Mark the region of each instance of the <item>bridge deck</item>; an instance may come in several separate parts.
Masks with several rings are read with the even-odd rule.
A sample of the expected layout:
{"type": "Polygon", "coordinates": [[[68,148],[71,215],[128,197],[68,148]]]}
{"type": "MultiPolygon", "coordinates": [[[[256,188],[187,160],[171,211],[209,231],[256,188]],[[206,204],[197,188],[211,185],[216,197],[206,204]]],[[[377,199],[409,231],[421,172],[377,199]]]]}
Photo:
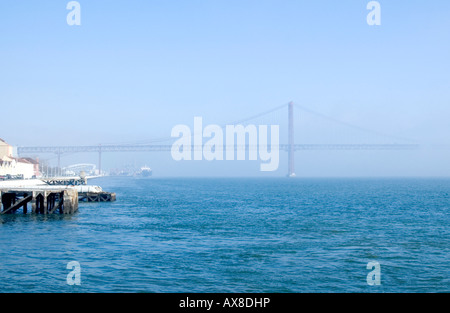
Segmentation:
{"type": "MultiPolygon", "coordinates": [[[[155,151],[171,151],[173,145],[161,145],[146,144],[142,145],[110,145],[88,146],[58,146],[36,147],[17,147],[19,155],[38,153],[54,153],[58,154],[69,153],[96,152],[96,153],[109,152],[132,152],[155,151]]],[[[415,144],[295,144],[293,146],[294,150],[412,150],[421,148],[421,145],[415,144]]],[[[257,146],[247,145],[240,146],[236,145],[232,147],[236,150],[241,149],[257,149],[257,146]]],[[[289,143],[277,145],[281,151],[288,151],[290,147],[289,143]]],[[[202,146],[191,146],[192,150],[202,149],[202,146]]],[[[223,149],[226,150],[228,146],[224,146],[223,149]]]]}

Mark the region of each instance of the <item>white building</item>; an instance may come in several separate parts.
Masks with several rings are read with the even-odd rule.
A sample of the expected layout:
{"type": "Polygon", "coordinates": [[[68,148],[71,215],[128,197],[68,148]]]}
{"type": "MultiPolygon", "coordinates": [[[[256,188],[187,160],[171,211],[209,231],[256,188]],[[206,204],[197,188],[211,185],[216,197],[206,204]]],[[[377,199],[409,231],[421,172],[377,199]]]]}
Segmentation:
{"type": "Polygon", "coordinates": [[[4,156],[12,156],[13,154],[13,147],[8,144],[2,139],[0,137],[0,158],[2,158],[4,156]]]}
{"type": "Polygon", "coordinates": [[[39,176],[39,161],[29,158],[18,158],[13,156],[13,147],[6,143],[4,140],[0,139],[0,178],[11,177],[21,177],[27,179],[39,176]]]}

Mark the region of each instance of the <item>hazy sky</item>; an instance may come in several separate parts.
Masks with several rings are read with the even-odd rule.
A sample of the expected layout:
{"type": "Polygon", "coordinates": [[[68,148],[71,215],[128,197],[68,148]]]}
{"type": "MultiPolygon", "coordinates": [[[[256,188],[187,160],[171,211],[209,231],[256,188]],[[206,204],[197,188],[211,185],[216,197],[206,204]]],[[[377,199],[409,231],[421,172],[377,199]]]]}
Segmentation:
{"type": "MultiPolygon", "coordinates": [[[[81,0],[81,26],[69,26],[66,21],[68,0],[1,0],[0,6],[0,137],[14,145],[82,145],[149,141],[154,138],[168,137],[175,124],[193,124],[193,116],[202,116],[206,124],[223,124],[253,115],[291,101],[336,119],[380,132],[413,139],[419,143],[449,143],[450,125],[450,0],[409,0],[381,1],[381,26],[369,26],[366,22],[367,0],[322,1],[278,0],[177,0],[119,1],[81,0]]],[[[397,152],[311,152],[296,153],[297,174],[301,176],[410,175],[450,175],[449,151],[397,152]]],[[[119,167],[128,163],[152,166],[156,175],[286,175],[286,156],[282,152],[279,172],[265,174],[259,173],[259,162],[174,162],[169,153],[104,154],[104,168],[119,167]]],[[[381,138],[355,137],[346,130],[296,110],[296,142],[383,142],[381,138]]],[[[280,124],[282,144],[286,142],[287,111],[280,111],[253,123],[280,124]]],[[[63,157],[63,166],[75,162],[96,162],[97,155],[80,155],[63,157]]]]}

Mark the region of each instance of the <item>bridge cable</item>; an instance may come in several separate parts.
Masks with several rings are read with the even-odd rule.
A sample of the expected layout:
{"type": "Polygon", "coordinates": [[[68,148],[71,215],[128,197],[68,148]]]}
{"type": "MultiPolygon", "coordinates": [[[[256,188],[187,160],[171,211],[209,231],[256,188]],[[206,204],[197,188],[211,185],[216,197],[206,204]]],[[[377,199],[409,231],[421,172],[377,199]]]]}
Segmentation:
{"type": "Polygon", "coordinates": [[[321,113],[315,111],[295,103],[294,104],[295,106],[301,110],[320,117],[326,119],[335,123],[343,125],[361,131],[374,134],[380,136],[385,137],[389,137],[393,139],[402,140],[417,143],[417,140],[412,139],[383,133],[378,131],[373,130],[364,128],[347,122],[342,121],[321,113]]]}

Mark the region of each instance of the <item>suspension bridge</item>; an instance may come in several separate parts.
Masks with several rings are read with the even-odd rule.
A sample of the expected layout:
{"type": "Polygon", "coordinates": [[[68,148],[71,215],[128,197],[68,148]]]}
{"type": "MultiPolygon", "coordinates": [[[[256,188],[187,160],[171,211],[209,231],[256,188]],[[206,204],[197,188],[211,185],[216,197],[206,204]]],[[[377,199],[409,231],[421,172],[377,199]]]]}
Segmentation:
{"type": "MultiPolygon", "coordinates": [[[[253,116],[246,119],[230,123],[235,125],[242,124],[259,117],[267,115],[275,111],[287,108],[288,128],[287,143],[279,145],[279,150],[287,152],[288,156],[288,171],[287,175],[291,177],[295,176],[295,152],[305,150],[406,150],[416,150],[421,148],[421,145],[414,143],[407,143],[401,144],[397,143],[357,144],[350,144],[346,143],[338,144],[299,144],[295,143],[294,134],[295,123],[294,118],[294,107],[304,111],[347,126],[362,131],[377,133],[367,129],[334,119],[328,116],[321,114],[299,105],[290,102],[272,109],[253,116]]],[[[56,154],[58,162],[58,168],[61,168],[61,156],[65,154],[82,153],[98,153],[98,169],[101,173],[102,167],[102,153],[127,152],[146,152],[171,151],[173,144],[161,144],[154,141],[152,143],[134,144],[108,144],[88,145],[66,146],[21,146],[16,149],[20,156],[43,154],[56,154]]],[[[170,136],[166,138],[155,141],[159,142],[173,140],[170,136]]],[[[248,145],[240,149],[252,149],[248,145]]],[[[390,135],[381,134],[387,137],[395,137],[390,135]]]]}

